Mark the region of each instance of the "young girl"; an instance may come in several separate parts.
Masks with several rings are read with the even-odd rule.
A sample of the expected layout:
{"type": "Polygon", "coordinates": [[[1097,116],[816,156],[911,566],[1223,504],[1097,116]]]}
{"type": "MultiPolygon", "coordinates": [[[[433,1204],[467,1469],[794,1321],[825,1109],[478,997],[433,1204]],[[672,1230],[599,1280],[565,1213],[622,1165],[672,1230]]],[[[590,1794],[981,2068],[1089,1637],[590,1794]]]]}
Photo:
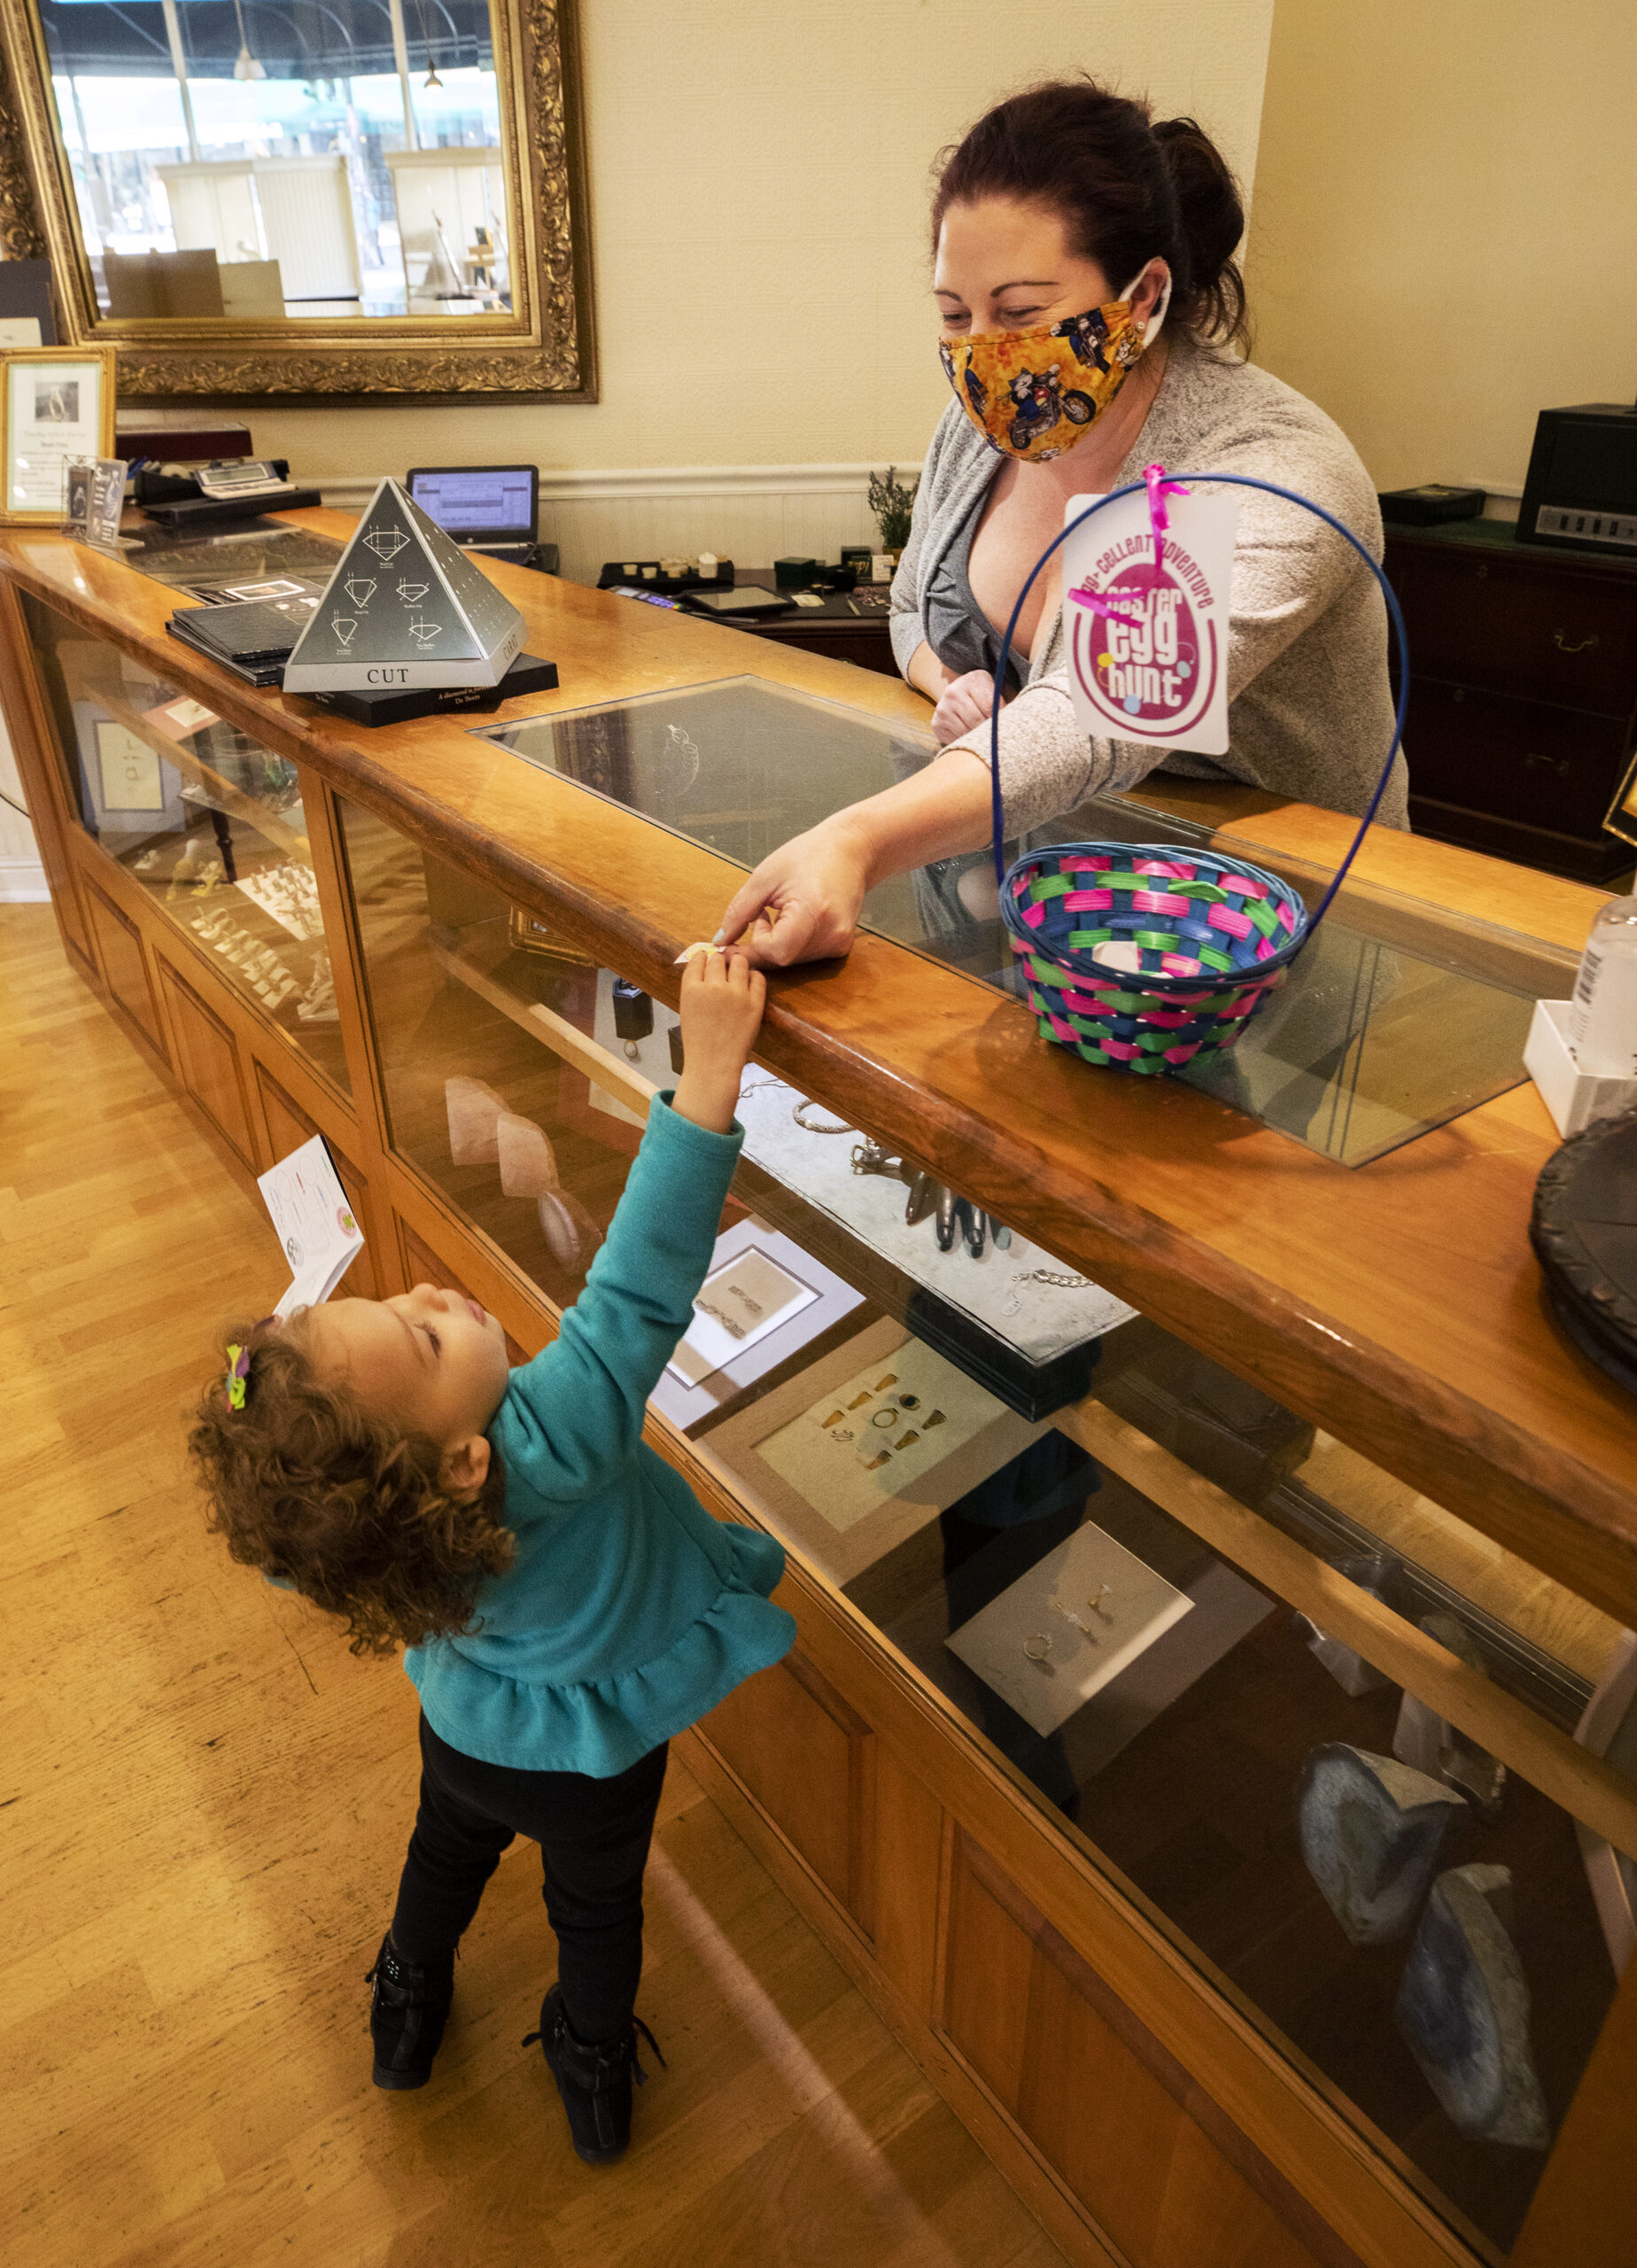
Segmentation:
{"type": "Polygon", "coordinates": [[[422,1694],[420,1805],[392,1921],[371,1974],[375,2084],[396,2090],[426,2084],[451,2003],[454,1950],[503,1852],[516,1833],[539,1842],[560,1970],[542,2006],[540,2038],[582,2159],[609,2163],[628,2143],[641,1953],[641,1884],[671,1734],[692,1722],[793,1643],[792,1618],[771,1603],[783,1550],[765,1534],[718,1523],[640,1437],[647,1400],[693,1312],[743,1135],[733,1120],[742,1072],[762,1018],[764,981],[739,953],[690,961],[680,991],[685,1068],[673,1095],[658,1099],[608,1238],[557,1339],[531,1363],[508,1372],[502,1326],[471,1301],[427,1285],[380,1302],[350,1299],[236,1331],[223,1376],[207,1388],[190,1443],[231,1555],[346,1619],[356,1652],[407,1645],[405,1665],[422,1694]]]}

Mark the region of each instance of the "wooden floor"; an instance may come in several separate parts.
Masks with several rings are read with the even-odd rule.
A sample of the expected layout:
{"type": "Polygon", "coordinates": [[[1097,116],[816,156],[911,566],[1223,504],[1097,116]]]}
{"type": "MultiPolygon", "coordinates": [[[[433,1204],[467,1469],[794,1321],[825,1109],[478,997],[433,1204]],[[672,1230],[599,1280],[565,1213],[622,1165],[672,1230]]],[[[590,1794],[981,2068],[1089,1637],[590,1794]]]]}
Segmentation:
{"type": "Polygon", "coordinates": [[[0,1541],[0,2247],[7,2268],[251,2268],[277,2260],[307,2268],[734,2268],[789,2263],[1047,2268],[1061,2257],[692,1779],[672,1767],[648,1883],[648,1951],[641,2007],[671,2061],[638,2095],[637,2147],[620,2168],[586,2170],[574,2158],[539,2049],[521,2047],[552,1969],[532,1845],[513,1847],[463,1947],[453,2022],[431,2087],[401,2096],[371,2087],[364,1977],[389,1910],[415,1793],[415,1695],[396,1664],[357,1663],[317,1615],[234,1567],[203,1526],[182,1464],[182,1427],[221,1308],[269,1308],[284,1281],[270,1232],[175,1100],[65,964],[47,907],[0,907],[0,1361],[10,1472],[0,1541]]]}

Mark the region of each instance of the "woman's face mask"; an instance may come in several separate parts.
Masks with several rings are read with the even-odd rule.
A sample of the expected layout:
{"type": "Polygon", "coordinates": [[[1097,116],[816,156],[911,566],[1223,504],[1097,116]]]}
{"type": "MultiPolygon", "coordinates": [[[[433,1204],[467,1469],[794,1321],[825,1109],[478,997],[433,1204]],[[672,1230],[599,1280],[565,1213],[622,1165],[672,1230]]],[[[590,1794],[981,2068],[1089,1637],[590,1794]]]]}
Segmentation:
{"type": "Polygon", "coordinates": [[[997,451],[1028,462],[1048,462],[1073,447],[1118,392],[1127,376],[1161,327],[1170,294],[1168,277],[1160,304],[1146,322],[1135,319],[1128,296],[1045,329],[985,333],[940,341],[940,357],[957,399],[973,423],[997,451]]]}

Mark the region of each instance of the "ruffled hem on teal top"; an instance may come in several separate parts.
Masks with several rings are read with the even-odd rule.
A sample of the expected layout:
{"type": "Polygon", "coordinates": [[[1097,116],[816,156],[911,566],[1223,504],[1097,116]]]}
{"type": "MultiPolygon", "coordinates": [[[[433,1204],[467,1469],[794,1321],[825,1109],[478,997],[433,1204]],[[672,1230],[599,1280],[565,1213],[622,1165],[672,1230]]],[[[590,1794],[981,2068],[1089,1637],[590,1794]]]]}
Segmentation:
{"type": "Polygon", "coordinates": [[[724,1523],[718,1531],[731,1559],[726,1581],[711,1606],[655,1660],[607,1677],[570,1684],[532,1683],[499,1674],[464,1656],[454,1642],[441,1641],[405,1655],[405,1667],[419,1689],[424,1715],[441,1740],[478,1760],[524,1770],[575,1772],[606,1778],[625,1771],[664,1740],[702,1718],[749,1675],[778,1661],[795,1642],[795,1622],[769,1596],[783,1574],[785,1553],[776,1539],[759,1532],[724,1523]]]}

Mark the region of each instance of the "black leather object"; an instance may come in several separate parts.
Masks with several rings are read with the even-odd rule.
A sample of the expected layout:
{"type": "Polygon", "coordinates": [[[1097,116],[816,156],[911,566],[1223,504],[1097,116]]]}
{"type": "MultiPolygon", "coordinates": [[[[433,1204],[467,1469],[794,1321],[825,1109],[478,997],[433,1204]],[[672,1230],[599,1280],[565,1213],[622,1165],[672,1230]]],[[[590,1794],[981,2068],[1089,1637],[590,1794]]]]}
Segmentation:
{"type": "Polygon", "coordinates": [[[1531,1225],[1531,1237],[1557,1318],[1571,1339],[1593,1361],[1630,1391],[1637,1394],[1637,1111],[1598,1122],[1567,1141],[1548,1161],[1538,1181],[1531,1225]]]}

